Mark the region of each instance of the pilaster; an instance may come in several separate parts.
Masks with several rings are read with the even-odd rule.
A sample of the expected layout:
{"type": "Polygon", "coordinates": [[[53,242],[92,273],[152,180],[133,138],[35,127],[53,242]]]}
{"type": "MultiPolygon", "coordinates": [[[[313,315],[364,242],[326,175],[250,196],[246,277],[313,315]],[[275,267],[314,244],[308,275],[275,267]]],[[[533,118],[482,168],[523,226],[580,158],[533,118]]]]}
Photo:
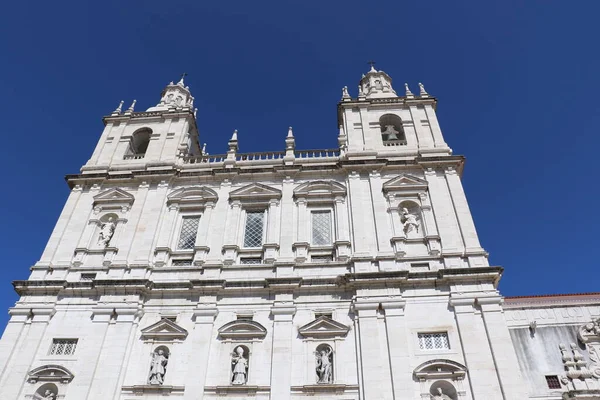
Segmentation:
{"type": "Polygon", "coordinates": [[[293,300],[287,295],[278,296],[283,300],[276,300],[271,310],[273,317],[273,341],[271,367],[271,398],[279,400],[287,400],[291,399],[291,380],[292,354],[290,350],[292,348],[293,326],[293,317],[296,311],[293,300]]]}
{"type": "Polygon", "coordinates": [[[409,349],[409,337],[407,332],[405,312],[406,301],[401,298],[396,298],[381,302],[385,315],[385,319],[391,376],[392,388],[395,400],[405,399],[409,399],[414,396],[414,392],[409,349]]]}

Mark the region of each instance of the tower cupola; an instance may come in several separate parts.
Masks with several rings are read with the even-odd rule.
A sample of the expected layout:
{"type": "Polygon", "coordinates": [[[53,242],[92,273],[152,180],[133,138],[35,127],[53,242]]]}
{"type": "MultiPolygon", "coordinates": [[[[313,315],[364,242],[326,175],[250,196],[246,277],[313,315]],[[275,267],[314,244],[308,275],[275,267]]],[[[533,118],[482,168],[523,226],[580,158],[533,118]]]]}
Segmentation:
{"type": "Polygon", "coordinates": [[[194,98],[191,94],[189,87],[185,86],[184,79],[185,75],[184,73],[178,83],[171,82],[164,88],[161,94],[161,100],[156,106],[148,108],[146,112],[157,111],[165,111],[169,109],[180,109],[187,108],[192,109],[193,107],[194,98]]]}
{"type": "Polygon", "coordinates": [[[379,71],[374,68],[373,64],[371,64],[371,68],[369,72],[363,76],[360,82],[360,87],[363,94],[365,95],[367,99],[371,98],[375,98],[398,97],[392,86],[392,79],[388,74],[383,71],[379,71]]]}

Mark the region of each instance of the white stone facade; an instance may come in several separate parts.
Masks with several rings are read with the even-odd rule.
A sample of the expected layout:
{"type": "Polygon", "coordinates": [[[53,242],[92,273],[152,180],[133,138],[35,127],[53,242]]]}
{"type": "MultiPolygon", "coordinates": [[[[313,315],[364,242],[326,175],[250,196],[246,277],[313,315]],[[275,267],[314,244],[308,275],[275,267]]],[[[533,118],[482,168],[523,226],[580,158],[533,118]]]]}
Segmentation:
{"type": "MultiPolygon", "coordinates": [[[[480,245],[460,179],[465,158],[453,155],[442,135],[435,112],[437,102],[420,83],[418,96],[408,89],[399,97],[387,73],[372,68],[360,81],[358,97],[352,98],[345,87],[338,108],[338,149],[297,151],[291,127],[282,152],[240,154],[238,132],[233,133],[227,154],[209,155],[200,147],[191,92],[182,81],[165,87],[159,105],[137,113],[133,105],[123,112],[122,104],[104,120],[105,128],[92,155],[79,174],[66,176],[72,190],[40,260],[33,266],[28,280],[13,282],[21,298],[10,311],[11,318],[0,343],[0,397],[8,399],[127,400],[171,397],[189,399],[366,399],[494,399],[557,398],[593,394],[598,375],[581,378],[583,366],[594,372],[595,334],[585,335],[584,361],[572,356],[573,371],[560,391],[543,390],[543,376],[555,370],[522,371],[531,359],[524,356],[519,309],[505,308],[497,287],[503,269],[489,266],[485,250],[480,245]],[[585,387],[571,383],[583,379],[585,387]]],[[[585,318],[552,322],[561,327],[593,323],[600,299],[588,300],[585,318]]]]}

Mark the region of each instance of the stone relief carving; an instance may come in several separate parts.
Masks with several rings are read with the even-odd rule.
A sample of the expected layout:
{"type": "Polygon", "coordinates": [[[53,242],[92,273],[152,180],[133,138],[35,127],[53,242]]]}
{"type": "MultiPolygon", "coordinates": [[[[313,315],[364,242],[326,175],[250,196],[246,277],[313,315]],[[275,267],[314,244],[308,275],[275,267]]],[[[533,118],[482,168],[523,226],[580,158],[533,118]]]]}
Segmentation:
{"type": "Polygon", "coordinates": [[[164,350],[159,348],[153,353],[148,381],[149,384],[154,385],[163,385],[164,379],[166,373],[166,369],[168,362],[168,355],[165,354],[164,350]]]}
{"type": "Polygon", "coordinates": [[[587,390],[594,389],[596,385],[593,378],[597,378],[590,369],[586,360],[579,350],[577,344],[571,342],[570,346],[570,350],[563,344],[559,344],[559,347],[566,374],[560,377],[561,383],[567,387],[569,391],[576,390],[587,390]]]}
{"type": "Polygon", "coordinates": [[[416,214],[412,213],[406,208],[402,208],[401,216],[401,220],[403,224],[404,229],[404,233],[408,236],[413,233],[418,233],[419,231],[420,225],[418,221],[418,217],[416,214]]]}
{"type": "Polygon", "coordinates": [[[116,226],[114,222],[114,218],[110,217],[107,222],[102,224],[100,234],[99,232],[98,245],[103,247],[107,247],[114,234],[115,228],[116,226]]]}
{"type": "Polygon", "coordinates": [[[580,340],[586,345],[590,361],[589,368],[594,378],[600,379],[600,318],[593,321],[582,326],[579,330],[578,335],[580,340]]]}
{"type": "Polygon", "coordinates": [[[328,346],[320,346],[315,353],[316,357],[316,365],[317,383],[322,384],[329,384],[333,383],[333,350],[328,346]]]}
{"type": "Polygon", "coordinates": [[[232,378],[231,382],[235,385],[241,385],[246,384],[247,380],[248,368],[248,359],[244,357],[244,347],[238,346],[232,354],[232,378]]]}
{"type": "Polygon", "coordinates": [[[437,394],[433,395],[430,395],[431,400],[451,400],[453,399],[449,396],[443,393],[443,392],[442,388],[437,388],[437,394]]]}

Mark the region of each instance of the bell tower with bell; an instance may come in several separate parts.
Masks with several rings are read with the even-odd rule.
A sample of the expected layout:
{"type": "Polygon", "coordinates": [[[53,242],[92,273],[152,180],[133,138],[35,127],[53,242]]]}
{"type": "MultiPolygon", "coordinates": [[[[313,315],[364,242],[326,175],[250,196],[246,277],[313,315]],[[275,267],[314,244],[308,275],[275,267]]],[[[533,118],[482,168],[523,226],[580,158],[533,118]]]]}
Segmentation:
{"type": "Polygon", "coordinates": [[[452,155],[452,151],[445,142],[436,115],[437,99],[426,92],[423,84],[419,83],[419,90],[416,96],[406,83],[404,95],[398,95],[392,84],[392,78],[385,72],[374,67],[375,62],[370,62],[370,69],[359,81],[357,97],[351,97],[346,86],[342,91],[342,98],[338,106],[338,123],[340,127],[340,135],[346,143],[348,157],[383,156],[387,157],[436,156],[452,155]]]}
{"type": "Polygon", "coordinates": [[[103,173],[114,167],[124,170],[156,169],[169,169],[180,163],[183,156],[196,156],[201,154],[198,139],[198,129],[196,123],[196,110],[194,106],[194,100],[189,87],[184,84],[185,73],[177,83],[171,82],[163,89],[159,103],[143,111],[135,111],[136,100],[133,101],[130,107],[124,110],[123,100],[111,114],[103,118],[105,127],[91,157],[81,170],[82,173],[103,173]]]}

